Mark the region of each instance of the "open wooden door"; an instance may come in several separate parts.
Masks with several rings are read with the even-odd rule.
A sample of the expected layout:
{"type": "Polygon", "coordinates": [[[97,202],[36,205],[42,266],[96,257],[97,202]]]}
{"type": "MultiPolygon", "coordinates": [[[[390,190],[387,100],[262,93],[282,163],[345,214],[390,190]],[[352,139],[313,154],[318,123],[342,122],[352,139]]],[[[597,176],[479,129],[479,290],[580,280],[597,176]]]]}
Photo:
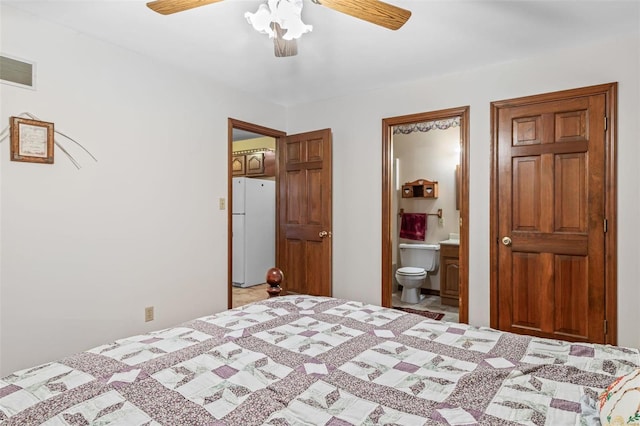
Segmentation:
{"type": "Polygon", "coordinates": [[[616,84],[612,84],[492,103],[494,148],[492,203],[492,326],[502,330],[564,340],[612,343],[616,338],[608,335],[607,325],[615,322],[615,188],[612,132],[615,122],[611,118],[616,84]]]}
{"type": "Polygon", "coordinates": [[[278,177],[279,199],[279,216],[277,262],[278,267],[284,271],[284,280],[282,286],[285,293],[294,293],[324,296],[331,296],[332,292],[332,172],[331,129],[325,129],[286,137],[285,143],[278,147],[279,157],[278,177]]]}

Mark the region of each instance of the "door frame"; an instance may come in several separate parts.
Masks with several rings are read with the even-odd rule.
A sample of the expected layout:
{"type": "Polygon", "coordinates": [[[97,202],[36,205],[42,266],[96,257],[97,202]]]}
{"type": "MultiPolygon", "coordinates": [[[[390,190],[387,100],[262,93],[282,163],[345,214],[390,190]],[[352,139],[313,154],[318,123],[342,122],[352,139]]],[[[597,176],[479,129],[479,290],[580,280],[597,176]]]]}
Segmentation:
{"type": "Polygon", "coordinates": [[[617,173],[616,148],[617,144],[617,82],[605,84],[541,94],[491,102],[491,172],[490,195],[490,324],[491,328],[498,328],[498,310],[499,306],[498,289],[498,268],[499,220],[497,212],[497,207],[499,202],[498,159],[498,113],[500,108],[512,107],[577,97],[597,95],[601,94],[605,96],[605,152],[605,210],[604,214],[607,221],[607,230],[605,234],[605,316],[606,326],[605,343],[617,345],[617,189],[616,185],[617,173]]]}
{"type": "Polygon", "coordinates": [[[233,251],[232,240],[232,191],[233,175],[231,166],[233,154],[233,128],[247,131],[265,136],[276,138],[275,160],[276,186],[276,215],[275,232],[276,238],[274,242],[276,251],[276,259],[278,259],[279,217],[279,212],[280,196],[277,182],[279,170],[279,149],[283,140],[286,136],[285,132],[243,121],[232,118],[228,118],[228,144],[227,167],[227,253],[228,260],[227,271],[227,294],[228,308],[232,309],[232,255],[233,251]]]}
{"type": "Polygon", "coordinates": [[[470,106],[460,107],[382,119],[382,249],[381,306],[391,307],[392,291],[392,252],[393,248],[392,227],[392,219],[396,217],[391,210],[392,206],[393,184],[392,127],[428,121],[443,120],[460,117],[460,234],[459,261],[459,322],[468,323],[469,241],[469,124],[470,106]]]}

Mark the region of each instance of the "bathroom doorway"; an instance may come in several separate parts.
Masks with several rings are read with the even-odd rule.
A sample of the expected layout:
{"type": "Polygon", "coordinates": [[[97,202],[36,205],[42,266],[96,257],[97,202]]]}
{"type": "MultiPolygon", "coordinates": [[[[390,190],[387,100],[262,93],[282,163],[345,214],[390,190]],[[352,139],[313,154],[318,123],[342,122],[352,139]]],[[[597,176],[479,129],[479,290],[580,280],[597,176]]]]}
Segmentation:
{"type": "Polygon", "coordinates": [[[412,307],[416,309],[445,312],[445,320],[468,322],[468,167],[469,106],[383,119],[382,267],[382,306],[412,306],[400,302],[400,293],[396,277],[396,269],[400,267],[399,243],[420,244],[438,244],[438,266],[429,272],[420,290],[423,299],[412,307]],[[405,221],[418,218],[415,236],[403,229],[403,216],[405,221]]]}

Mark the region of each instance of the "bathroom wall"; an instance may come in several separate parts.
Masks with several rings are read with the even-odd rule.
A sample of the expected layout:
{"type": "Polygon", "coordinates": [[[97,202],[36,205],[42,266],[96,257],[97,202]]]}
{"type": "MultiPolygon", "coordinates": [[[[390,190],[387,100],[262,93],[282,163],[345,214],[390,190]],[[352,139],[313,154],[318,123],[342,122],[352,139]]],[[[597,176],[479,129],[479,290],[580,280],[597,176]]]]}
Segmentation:
{"type": "MultiPolygon", "coordinates": [[[[456,193],[455,170],[460,158],[460,127],[451,127],[445,130],[436,129],[425,132],[413,132],[409,134],[398,134],[393,136],[393,157],[399,161],[394,161],[394,168],[398,167],[398,179],[400,183],[410,182],[422,178],[438,182],[439,194],[438,199],[401,198],[400,191],[396,191],[397,206],[398,210],[402,208],[408,213],[437,213],[438,209],[442,209],[443,213],[442,221],[436,216],[427,216],[427,230],[424,243],[435,243],[448,239],[450,233],[459,233],[459,212],[456,208],[456,193]]],[[[439,269],[429,275],[430,279],[425,282],[424,288],[439,290],[439,269]]],[[[420,243],[420,241],[401,239],[397,237],[400,224],[399,215],[394,232],[396,246],[400,243],[420,243]]],[[[398,263],[400,256],[396,256],[398,263]]]]}

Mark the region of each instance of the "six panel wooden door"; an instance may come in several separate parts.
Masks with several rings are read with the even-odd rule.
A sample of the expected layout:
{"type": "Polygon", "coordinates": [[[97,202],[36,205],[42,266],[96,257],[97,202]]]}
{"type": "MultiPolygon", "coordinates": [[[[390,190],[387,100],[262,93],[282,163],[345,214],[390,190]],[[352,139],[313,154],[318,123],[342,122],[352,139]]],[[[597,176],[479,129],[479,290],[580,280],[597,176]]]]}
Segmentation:
{"type": "Polygon", "coordinates": [[[498,179],[496,204],[497,224],[497,258],[498,328],[507,331],[575,341],[605,342],[605,158],[605,94],[594,94],[554,100],[550,97],[522,104],[494,105],[494,129],[497,133],[497,169],[493,175],[498,179]]]}
{"type": "Polygon", "coordinates": [[[332,242],[331,238],[332,226],[332,200],[331,135],[330,128],[302,134],[287,136],[284,146],[279,147],[280,162],[278,179],[279,191],[279,242],[277,263],[284,273],[283,287],[285,292],[325,296],[332,296],[332,242]]]}

